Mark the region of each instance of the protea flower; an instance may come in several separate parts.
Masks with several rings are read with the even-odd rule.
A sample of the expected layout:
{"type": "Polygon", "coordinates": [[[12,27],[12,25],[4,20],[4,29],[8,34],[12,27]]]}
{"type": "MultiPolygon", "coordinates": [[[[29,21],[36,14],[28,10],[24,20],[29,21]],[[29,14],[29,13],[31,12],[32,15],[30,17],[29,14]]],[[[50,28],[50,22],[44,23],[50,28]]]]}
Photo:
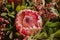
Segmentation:
{"type": "Polygon", "coordinates": [[[42,20],[41,16],[38,15],[38,12],[32,10],[26,9],[28,10],[23,10],[18,13],[16,17],[15,23],[16,25],[16,29],[21,35],[27,37],[25,36],[30,36],[32,33],[33,31],[35,35],[40,29],[41,31],[42,25],[42,20]]]}

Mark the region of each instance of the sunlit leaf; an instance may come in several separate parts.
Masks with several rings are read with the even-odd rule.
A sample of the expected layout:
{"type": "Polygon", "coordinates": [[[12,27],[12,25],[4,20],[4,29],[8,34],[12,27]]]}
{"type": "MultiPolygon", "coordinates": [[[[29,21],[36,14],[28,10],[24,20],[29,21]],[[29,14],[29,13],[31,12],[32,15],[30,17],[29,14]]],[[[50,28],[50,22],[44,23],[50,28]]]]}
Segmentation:
{"type": "Polygon", "coordinates": [[[60,37],[60,30],[58,30],[55,32],[55,36],[60,37]]]}
{"type": "Polygon", "coordinates": [[[52,23],[52,24],[48,26],[50,27],[57,27],[58,25],[57,21],[56,23],[52,23]]]}
{"type": "Polygon", "coordinates": [[[9,13],[8,12],[8,16],[13,17],[11,18],[15,18],[15,16],[9,13]]]}
{"type": "Polygon", "coordinates": [[[12,9],[14,9],[14,2],[12,2],[12,9]]]}
{"type": "Polygon", "coordinates": [[[9,36],[10,39],[14,38],[13,37],[13,32],[11,32],[9,36]]]}
{"type": "Polygon", "coordinates": [[[1,16],[6,16],[8,14],[6,13],[1,13],[1,16]]]}
{"type": "Polygon", "coordinates": [[[16,13],[14,11],[10,14],[14,15],[16,13]]]}
{"type": "Polygon", "coordinates": [[[21,6],[19,4],[16,8],[16,10],[18,13],[21,9],[22,10],[26,8],[26,6],[21,6]]]}
{"type": "Polygon", "coordinates": [[[53,7],[50,7],[51,11],[51,13],[52,11],[54,15],[59,16],[59,14],[57,10],[53,7]]]}
{"type": "Polygon", "coordinates": [[[19,4],[16,8],[17,13],[21,8],[19,4]]]}
{"type": "Polygon", "coordinates": [[[59,23],[60,22],[54,22],[56,23],[51,22],[47,22],[46,25],[46,26],[51,27],[57,27],[59,23]]]}

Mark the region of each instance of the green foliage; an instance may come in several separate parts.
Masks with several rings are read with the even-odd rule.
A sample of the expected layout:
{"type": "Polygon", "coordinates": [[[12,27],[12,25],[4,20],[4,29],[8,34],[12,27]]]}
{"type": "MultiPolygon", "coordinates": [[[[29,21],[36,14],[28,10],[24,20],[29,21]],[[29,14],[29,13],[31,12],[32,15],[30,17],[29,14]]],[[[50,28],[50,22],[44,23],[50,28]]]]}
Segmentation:
{"type": "Polygon", "coordinates": [[[22,6],[18,5],[16,8],[16,11],[19,12],[21,10],[26,9],[26,6],[22,6]]]}
{"type": "Polygon", "coordinates": [[[14,38],[13,37],[13,32],[11,32],[9,36],[10,39],[14,38]]]}
{"type": "Polygon", "coordinates": [[[56,37],[60,37],[60,29],[58,30],[54,33],[56,37]]]}
{"type": "Polygon", "coordinates": [[[12,9],[14,9],[14,2],[12,2],[12,9]]]}
{"type": "Polygon", "coordinates": [[[14,11],[10,13],[8,13],[8,17],[9,16],[13,18],[15,18],[14,14],[15,16],[15,12],[14,11]]]}
{"type": "Polygon", "coordinates": [[[6,13],[1,13],[1,16],[6,16],[8,14],[6,13]]]}
{"type": "Polygon", "coordinates": [[[56,23],[50,22],[48,21],[46,24],[47,27],[57,27],[59,23],[60,22],[54,22],[56,23]]]}
{"type": "Polygon", "coordinates": [[[41,32],[43,33],[39,33],[41,34],[36,37],[37,38],[43,38],[41,39],[46,38],[48,37],[46,32],[41,32]]]}
{"type": "Polygon", "coordinates": [[[9,4],[5,6],[8,8],[9,9],[13,6],[9,4]]]}

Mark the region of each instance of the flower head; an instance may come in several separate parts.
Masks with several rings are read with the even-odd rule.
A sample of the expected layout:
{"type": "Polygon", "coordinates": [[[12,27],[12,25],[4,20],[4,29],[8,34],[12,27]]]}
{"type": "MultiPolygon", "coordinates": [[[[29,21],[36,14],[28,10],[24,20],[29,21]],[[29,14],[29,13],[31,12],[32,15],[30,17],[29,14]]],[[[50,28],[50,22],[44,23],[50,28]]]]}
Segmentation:
{"type": "Polygon", "coordinates": [[[15,22],[16,26],[16,29],[21,35],[26,36],[30,36],[33,31],[35,35],[40,29],[41,31],[42,25],[42,20],[41,16],[38,15],[36,11],[30,10],[23,10],[21,11],[17,14],[15,22]]]}

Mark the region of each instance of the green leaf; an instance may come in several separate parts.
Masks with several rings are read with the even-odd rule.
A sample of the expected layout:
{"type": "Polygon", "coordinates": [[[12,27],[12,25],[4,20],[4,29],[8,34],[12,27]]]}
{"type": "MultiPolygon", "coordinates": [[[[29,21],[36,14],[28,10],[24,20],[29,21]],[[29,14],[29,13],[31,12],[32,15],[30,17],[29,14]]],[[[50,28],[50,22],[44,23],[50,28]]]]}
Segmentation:
{"type": "Polygon", "coordinates": [[[14,10],[11,14],[12,15],[16,14],[15,13],[14,10]]]}
{"type": "Polygon", "coordinates": [[[19,12],[21,10],[26,9],[26,6],[22,6],[18,5],[16,8],[16,11],[19,12]]]}
{"type": "Polygon", "coordinates": [[[15,16],[9,13],[8,12],[8,16],[13,17],[11,18],[15,18],[15,16]]]}
{"type": "Polygon", "coordinates": [[[17,13],[21,8],[19,4],[16,8],[17,13]]]}
{"type": "Polygon", "coordinates": [[[33,37],[34,36],[31,36],[27,39],[30,40],[34,40],[33,37]]]}
{"type": "Polygon", "coordinates": [[[49,31],[49,35],[53,33],[53,29],[51,28],[50,27],[48,33],[49,31]]]}
{"type": "Polygon", "coordinates": [[[10,30],[14,27],[10,25],[9,24],[9,28],[4,28],[3,30],[5,31],[10,30]]]}
{"type": "Polygon", "coordinates": [[[10,39],[14,38],[13,37],[13,32],[11,32],[9,36],[10,39]]]}
{"type": "Polygon", "coordinates": [[[5,28],[2,30],[6,31],[11,29],[10,28],[5,28]]]}
{"type": "Polygon", "coordinates": [[[48,37],[46,32],[42,32],[40,35],[40,38],[47,38],[48,37]]]}
{"type": "Polygon", "coordinates": [[[58,23],[52,23],[52,24],[48,26],[50,27],[54,27],[58,26],[58,23]]]}
{"type": "Polygon", "coordinates": [[[12,6],[10,4],[9,3],[8,5],[6,5],[9,10],[12,6]]]}
{"type": "Polygon", "coordinates": [[[54,27],[58,26],[59,22],[54,22],[56,23],[51,22],[47,22],[46,25],[46,26],[50,27],[54,27]]]}
{"type": "Polygon", "coordinates": [[[45,25],[48,26],[53,23],[48,21],[45,25]]]}
{"type": "Polygon", "coordinates": [[[16,34],[17,36],[21,36],[20,35],[17,31],[16,34]]]}
{"type": "Polygon", "coordinates": [[[14,2],[12,2],[12,9],[14,9],[14,2]]]}
{"type": "Polygon", "coordinates": [[[21,6],[21,10],[25,9],[27,7],[25,6],[21,6]]]}
{"type": "Polygon", "coordinates": [[[34,2],[29,2],[30,8],[33,4],[34,6],[34,2]]]}
{"type": "Polygon", "coordinates": [[[6,16],[8,14],[6,13],[1,13],[1,16],[6,16]]]}
{"type": "Polygon", "coordinates": [[[51,10],[49,11],[53,12],[54,15],[59,16],[58,12],[54,7],[50,7],[51,10]]]}
{"type": "Polygon", "coordinates": [[[37,31],[39,32],[33,37],[36,38],[40,37],[40,34],[41,30],[37,31]]]}
{"type": "Polygon", "coordinates": [[[56,34],[51,34],[49,38],[49,40],[54,40],[54,35],[56,34]]]}
{"type": "Polygon", "coordinates": [[[7,30],[6,35],[10,34],[10,31],[8,31],[7,30]]]}
{"type": "Polygon", "coordinates": [[[15,12],[14,11],[10,13],[8,13],[8,17],[9,16],[13,18],[15,18],[14,14],[15,16],[15,12]]]}
{"type": "Polygon", "coordinates": [[[58,30],[54,33],[56,35],[54,36],[60,37],[60,29],[58,30]]]}

